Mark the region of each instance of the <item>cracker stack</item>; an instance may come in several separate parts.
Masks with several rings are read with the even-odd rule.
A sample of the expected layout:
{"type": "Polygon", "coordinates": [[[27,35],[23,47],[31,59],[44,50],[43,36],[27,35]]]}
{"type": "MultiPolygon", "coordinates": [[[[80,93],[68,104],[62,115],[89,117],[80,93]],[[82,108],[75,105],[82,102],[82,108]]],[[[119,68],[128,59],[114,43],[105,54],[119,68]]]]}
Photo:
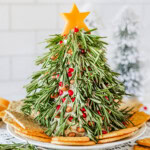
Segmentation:
{"type": "MultiPolygon", "coordinates": [[[[63,145],[72,145],[77,146],[82,145],[80,146],[89,145],[93,145],[97,144],[95,142],[90,140],[90,138],[86,136],[80,137],[56,137],[50,137],[44,133],[48,129],[46,128],[41,126],[32,118],[34,117],[24,115],[20,109],[22,107],[23,103],[23,101],[15,101],[11,102],[8,108],[5,112],[3,119],[4,122],[14,128],[14,131],[18,134],[23,137],[25,137],[42,142],[51,142],[52,144],[63,145]]],[[[104,134],[101,136],[97,136],[98,144],[101,144],[108,143],[124,139],[131,136],[138,130],[141,125],[148,120],[150,116],[146,114],[143,112],[137,112],[129,119],[136,125],[134,126],[133,126],[129,124],[127,128],[116,131],[113,131],[109,133],[105,134],[104,134]],[[136,118],[138,118],[138,122],[137,120],[136,118]]]]}
{"type": "Polygon", "coordinates": [[[7,124],[13,127],[16,133],[24,137],[28,137],[28,138],[43,142],[51,142],[51,137],[47,136],[44,132],[45,132],[46,128],[42,127],[36,122],[34,120],[32,117],[24,115],[21,111],[20,108],[22,107],[23,103],[23,101],[13,101],[15,102],[11,102],[8,108],[5,112],[6,112],[5,116],[3,117],[3,121],[7,124]]]}

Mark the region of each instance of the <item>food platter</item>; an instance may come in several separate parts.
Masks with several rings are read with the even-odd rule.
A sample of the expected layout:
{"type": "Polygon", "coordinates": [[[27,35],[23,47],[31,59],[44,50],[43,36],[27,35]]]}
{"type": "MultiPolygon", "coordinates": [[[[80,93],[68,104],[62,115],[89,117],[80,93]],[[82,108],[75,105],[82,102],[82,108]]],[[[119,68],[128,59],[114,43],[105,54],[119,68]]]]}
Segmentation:
{"type": "Polygon", "coordinates": [[[130,141],[134,140],[141,136],[145,131],[146,129],[146,125],[142,126],[139,130],[135,132],[133,136],[126,138],[122,140],[110,143],[102,144],[98,144],[90,146],[66,146],[56,145],[49,143],[41,142],[27,138],[23,137],[22,136],[15,133],[14,128],[9,125],[7,125],[7,129],[10,134],[16,138],[24,142],[27,142],[31,144],[47,148],[58,149],[64,149],[68,150],[66,149],[72,150],[87,149],[85,150],[90,149],[95,149],[106,148],[121,144],[126,143],[130,141]]]}

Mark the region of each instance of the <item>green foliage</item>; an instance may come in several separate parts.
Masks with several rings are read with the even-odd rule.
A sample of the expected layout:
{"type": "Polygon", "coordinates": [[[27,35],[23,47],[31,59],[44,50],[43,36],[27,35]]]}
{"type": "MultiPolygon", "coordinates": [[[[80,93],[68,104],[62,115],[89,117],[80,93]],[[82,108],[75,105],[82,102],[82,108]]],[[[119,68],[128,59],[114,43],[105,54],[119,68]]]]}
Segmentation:
{"type": "Polygon", "coordinates": [[[46,132],[49,136],[54,135],[60,136],[60,135],[64,136],[64,131],[72,126],[76,124],[81,127],[84,127],[88,136],[93,140],[95,140],[95,136],[102,134],[102,131],[105,130],[108,132],[111,130],[117,130],[121,128],[125,128],[123,122],[127,122],[129,117],[128,112],[124,110],[120,112],[119,108],[123,95],[125,95],[124,87],[121,82],[117,80],[118,73],[112,71],[106,62],[105,53],[105,46],[108,44],[101,40],[104,38],[96,35],[89,34],[93,30],[86,32],[82,30],[76,33],[70,31],[70,32],[67,36],[55,35],[51,38],[46,40],[49,51],[42,56],[37,58],[36,64],[39,65],[41,64],[41,70],[37,72],[32,75],[32,81],[27,85],[25,87],[27,91],[27,95],[25,100],[25,104],[22,109],[25,114],[30,115],[32,111],[39,112],[37,117],[34,119],[42,125],[47,127],[48,129],[46,132]],[[59,92],[59,82],[62,81],[64,85],[70,86],[70,81],[74,79],[73,89],[74,93],[73,97],[76,98],[74,102],[71,101],[71,98],[68,94],[60,96],[57,98],[51,98],[51,94],[52,95],[59,92]],[[68,118],[73,114],[65,112],[68,103],[72,103],[73,107],[73,113],[74,113],[72,122],[68,126],[67,122],[68,118]],[[86,110],[87,117],[85,120],[80,109],[84,107],[86,110]],[[68,68],[74,68],[74,72],[73,72],[71,77],[68,77],[68,68]],[[95,121],[95,127],[89,126],[88,121],[95,121]],[[60,109],[56,110],[56,105],[61,105],[60,109]],[[54,119],[60,113],[60,119],[54,119]],[[62,100],[65,96],[66,100],[63,104],[62,100]],[[67,53],[71,48],[72,54],[67,53]],[[63,40],[62,44],[58,43],[63,40]],[[54,130],[57,128],[57,131],[54,130]],[[55,78],[51,77],[55,76],[55,78]],[[98,110],[100,113],[99,115],[98,110]]]}
{"type": "Polygon", "coordinates": [[[38,150],[35,146],[28,144],[19,144],[15,143],[13,144],[0,144],[0,150],[38,150]]]}

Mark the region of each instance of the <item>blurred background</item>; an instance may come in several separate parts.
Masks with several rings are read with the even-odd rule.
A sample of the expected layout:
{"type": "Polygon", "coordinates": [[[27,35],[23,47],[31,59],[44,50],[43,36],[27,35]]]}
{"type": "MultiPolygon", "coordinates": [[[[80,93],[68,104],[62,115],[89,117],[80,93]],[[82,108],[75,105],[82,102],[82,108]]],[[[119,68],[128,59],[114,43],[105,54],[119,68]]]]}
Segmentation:
{"type": "MultiPolygon", "coordinates": [[[[91,13],[86,20],[86,22],[90,28],[98,27],[97,34],[108,37],[105,39],[109,44],[107,47],[107,56],[109,65],[115,69],[120,62],[125,62],[126,58],[122,58],[125,60],[118,60],[117,63],[113,60],[117,60],[117,53],[122,59],[121,55],[125,56],[125,54],[118,51],[126,51],[126,44],[134,50],[126,55],[128,59],[130,54],[132,60],[137,60],[132,63],[139,64],[130,76],[136,83],[140,81],[140,84],[136,84],[136,92],[139,97],[140,94],[140,100],[145,103],[149,103],[150,91],[150,58],[150,15],[150,0],[73,0],[4,0],[0,0],[0,96],[10,100],[18,100],[24,98],[26,94],[25,89],[22,87],[30,81],[28,79],[34,70],[35,71],[41,69],[33,64],[37,56],[41,55],[44,51],[45,44],[43,42],[50,34],[61,33],[64,27],[64,21],[59,14],[61,12],[70,12],[73,2],[75,2],[81,11],[91,11],[91,13]],[[129,38],[120,37],[128,27],[130,32],[128,32],[129,38]],[[137,71],[136,75],[133,74],[137,71]]],[[[131,85],[129,89],[133,89],[131,85]]],[[[123,64],[128,64],[128,61],[123,64]]]]}

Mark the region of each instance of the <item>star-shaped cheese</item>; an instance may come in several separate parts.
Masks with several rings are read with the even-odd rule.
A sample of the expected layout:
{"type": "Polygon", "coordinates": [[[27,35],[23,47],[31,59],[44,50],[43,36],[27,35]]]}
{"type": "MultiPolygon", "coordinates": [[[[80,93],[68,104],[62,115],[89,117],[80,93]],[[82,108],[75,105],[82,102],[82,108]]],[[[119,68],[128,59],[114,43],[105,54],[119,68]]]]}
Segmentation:
{"type": "Polygon", "coordinates": [[[87,31],[89,30],[85,23],[84,24],[84,19],[87,17],[90,12],[88,12],[80,13],[76,5],[74,3],[72,9],[70,13],[61,13],[61,16],[66,20],[66,24],[63,32],[62,35],[64,35],[68,34],[70,30],[75,28],[75,27],[79,29],[85,29],[83,30],[87,31]]]}

